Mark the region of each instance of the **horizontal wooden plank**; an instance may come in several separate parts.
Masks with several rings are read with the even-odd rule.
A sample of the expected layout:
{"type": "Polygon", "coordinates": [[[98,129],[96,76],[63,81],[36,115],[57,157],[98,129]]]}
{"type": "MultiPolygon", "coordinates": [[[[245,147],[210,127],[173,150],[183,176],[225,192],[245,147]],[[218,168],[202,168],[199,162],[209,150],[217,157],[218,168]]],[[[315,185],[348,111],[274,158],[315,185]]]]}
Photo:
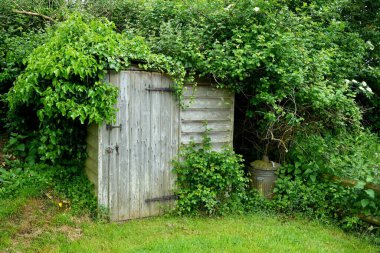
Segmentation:
{"type": "Polygon", "coordinates": [[[198,98],[199,97],[224,97],[228,98],[232,96],[232,92],[225,89],[218,89],[214,87],[204,86],[190,87],[192,86],[186,86],[183,93],[184,97],[189,97],[193,96],[198,98]]]}
{"type": "Polygon", "coordinates": [[[186,109],[191,108],[204,109],[225,108],[230,108],[233,104],[232,98],[228,98],[220,97],[218,98],[193,98],[195,99],[185,98],[183,101],[184,105],[186,109]]]}
{"type": "Polygon", "coordinates": [[[85,172],[87,176],[91,183],[92,182],[94,185],[98,185],[98,175],[94,173],[93,172],[92,170],[87,168],[86,166],[85,168],[85,172]]]}
{"type": "MultiPolygon", "coordinates": [[[[232,139],[229,132],[219,132],[215,133],[210,133],[209,136],[211,139],[211,143],[230,143],[232,139]]],[[[192,141],[196,143],[201,143],[203,138],[201,134],[197,133],[187,133],[185,134],[181,134],[181,143],[186,144],[190,143],[192,141]]]]}
{"type": "Polygon", "coordinates": [[[91,124],[87,129],[88,134],[90,134],[96,137],[98,136],[98,125],[96,124],[91,124]]]}
{"type": "Polygon", "coordinates": [[[227,120],[231,120],[232,116],[230,110],[213,110],[209,109],[211,110],[199,111],[185,110],[181,111],[181,120],[205,120],[203,121],[212,120],[221,120],[219,119],[227,120]]]}
{"type": "Polygon", "coordinates": [[[218,151],[224,150],[222,149],[227,146],[229,147],[232,147],[232,139],[231,142],[226,142],[212,143],[212,146],[213,150],[218,151]]]}
{"type": "MultiPolygon", "coordinates": [[[[228,147],[232,148],[232,142],[213,142],[212,144],[211,142],[212,148],[212,150],[216,151],[220,151],[219,152],[223,150],[224,148],[228,147]]],[[[188,143],[180,143],[183,145],[190,144],[188,143]]],[[[194,143],[201,143],[198,141],[196,142],[194,143]]]]}
{"type": "Polygon", "coordinates": [[[88,157],[94,159],[92,160],[97,160],[98,158],[98,147],[93,147],[92,144],[87,144],[87,153],[88,157]]]}
{"type": "Polygon", "coordinates": [[[205,125],[204,122],[197,121],[193,122],[194,121],[186,122],[186,121],[181,124],[181,132],[184,133],[195,133],[193,132],[201,133],[205,132],[206,128],[213,132],[226,131],[231,131],[232,128],[231,121],[218,121],[210,122],[205,125]]]}
{"type": "Polygon", "coordinates": [[[91,136],[87,136],[89,137],[86,140],[87,146],[90,146],[96,150],[98,149],[98,138],[95,138],[91,136]]]}
{"type": "Polygon", "coordinates": [[[87,138],[85,139],[91,138],[98,139],[98,133],[88,131],[87,134],[87,138]]]}
{"type": "MultiPolygon", "coordinates": [[[[359,181],[345,178],[340,178],[336,176],[334,176],[330,174],[324,174],[323,176],[325,179],[333,181],[341,184],[345,186],[352,187],[356,186],[359,183],[357,182],[359,181]]],[[[364,186],[365,189],[371,189],[379,193],[380,193],[380,185],[369,182],[370,183],[366,183],[364,186]]]]}
{"type": "Polygon", "coordinates": [[[97,160],[91,159],[92,158],[87,158],[85,162],[85,166],[89,171],[90,169],[93,173],[97,174],[98,172],[98,165],[97,160]]]}
{"type": "Polygon", "coordinates": [[[229,113],[230,109],[231,108],[192,108],[186,107],[188,108],[183,108],[182,111],[191,111],[195,113],[202,112],[206,112],[210,111],[214,112],[223,111],[228,111],[229,113]]]}
{"type": "Polygon", "coordinates": [[[364,214],[359,214],[358,217],[363,220],[369,223],[374,224],[378,226],[380,226],[380,217],[370,216],[368,216],[364,214]]]}

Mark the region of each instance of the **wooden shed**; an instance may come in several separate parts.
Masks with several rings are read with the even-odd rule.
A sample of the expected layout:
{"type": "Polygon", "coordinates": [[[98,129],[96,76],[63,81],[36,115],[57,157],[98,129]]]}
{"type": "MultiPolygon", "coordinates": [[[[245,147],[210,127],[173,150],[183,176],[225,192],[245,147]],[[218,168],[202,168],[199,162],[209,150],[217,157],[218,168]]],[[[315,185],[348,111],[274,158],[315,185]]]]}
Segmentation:
{"type": "Polygon", "coordinates": [[[88,129],[87,145],[88,153],[85,169],[89,179],[95,184],[99,205],[108,208],[111,220],[118,221],[157,215],[173,205],[173,189],[175,185],[175,176],[172,172],[171,160],[177,155],[181,143],[186,144],[193,140],[200,143],[207,121],[211,139],[214,149],[219,149],[224,145],[233,145],[234,95],[231,91],[215,88],[212,83],[204,81],[197,81],[197,88],[190,84],[186,86],[184,97],[185,108],[181,108],[178,101],[172,92],[173,81],[165,74],[132,68],[124,71],[108,73],[106,81],[119,87],[117,119],[115,125],[91,125],[88,129]]]}

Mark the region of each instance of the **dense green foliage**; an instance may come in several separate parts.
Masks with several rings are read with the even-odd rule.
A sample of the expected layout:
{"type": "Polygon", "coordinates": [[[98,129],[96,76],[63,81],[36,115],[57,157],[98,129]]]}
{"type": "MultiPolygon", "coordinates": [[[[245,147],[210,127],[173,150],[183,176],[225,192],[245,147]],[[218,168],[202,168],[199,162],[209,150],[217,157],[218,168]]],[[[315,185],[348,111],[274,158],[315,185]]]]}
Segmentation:
{"type": "MultiPolygon", "coordinates": [[[[255,143],[255,152],[265,152],[256,145],[271,143],[270,148],[286,150],[295,132],[301,131],[307,126],[312,125],[314,131],[322,132],[327,129],[354,128],[360,126],[361,112],[355,101],[356,94],[362,92],[360,78],[357,83],[344,81],[355,79],[360,71],[369,67],[365,64],[366,51],[371,48],[358,34],[348,29],[349,25],[341,15],[341,6],[348,1],[333,1],[328,8],[320,9],[325,3],[300,4],[292,1],[288,5],[281,1],[242,1],[227,3],[223,1],[203,1],[195,3],[178,3],[170,1],[162,2],[158,1],[148,2],[137,8],[128,1],[121,1],[121,7],[133,9],[131,16],[126,17],[125,25],[128,32],[146,37],[155,52],[171,55],[182,62],[188,69],[214,78],[219,84],[236,90],[241,94],[238,105],[243,112],[240,116],[238,132],[251,143],[255,143]]],[[[248,144],[239,142],[239,146],[248,144]]]]}
{"type": "Polygon", "coordinates": [[[49,196],[55,205],[66,208],[70,208],[75,213],[82,213],[87,212],[92,215],[95,215],[97,210],[97,202],[93,193],[94,188],[88,180],[80,167],[68,166],[51,166],[40,164],[29,165],[18,160],[7,160],[0,167],[0,200],[10,200],[20,198],[40,197],[49,192],[49,196]]]}
{"type": "Polygon", "coordinates": [[[370,50],[367,50],[365,60],[367,68],[362,68],[357,75],[357,79],[365,80],[375,93],[370,99],[359,97],[358,101],[366,108],[364,115],[364,124],[375,132],[380,132],[380,31],[379,27],[380,21],[380,1],[362,0],[353,0],[345,5],[342,12],[345,20],[347,20],[349,24],[348,29],[358,33],[363,40],[370,46],[370,50]]]}
{"type": "Polygon", "coordinates": [[[348,225],[352,225],[359,222],[357,215],[371,215],[376,217],[380,216],[380,195],[372,189],[365,186],[368,182],[379,184],[380,180],[379,170],[380,158],[380,143],[378,137],[372,134],[366,133],[351,134],[346,133],[335,136],[330,134],[323,136],[314,134],[307,137],[299,136],[290,155],[291,160],[287,165],[282,167],[276,185],[276,194],[275,201],[278,209],[289,213],[294,212],[305,212],[313,216],[338,218],[348,225]],[[342,179],[356,180],[354,187],[343,184],[339,181],[332,181],[333,176],[342,179]]]}
{"type": "Polygon", "coordinates": [[[177,176],[177,189],[175,191],[179,198],[177,201],[177,209],[178,213],[183,214],[198,215],[196,214],[218,215],[240,212],[244,209],[242,202],[246,197],[245,192],[248,180],[244,175],[243,166],[242,164],[243,160],[241,156],[236,154],[227,147],[220,152],[212,151],[212,147],[210,142],[210,138],[206,135],[201,144],[192,143],[183,147],[178,158],[173,162],[174,166],[174,170],[177,176]]]}
{"type": "MultiPolygon", "coordinates": [[[[176,79],[178,97],[186,73],[188,77],[199,75],[214,79],[220,87],[226,87],[236,91],[235,147],[248,163],[266,153],[284,164],[280,172],[274,201],[268,203],[255,195],[245,197],[245,180],[241,170],[241,158],[230,151],[212,152],[207,144],[201,148],[195,145],[183,149],[180,159],[175,164],[178,176],[179,213],[196,213],[219,214],[242,209],[239,205],[268,207],[285,212],[302,212],[319,217],[336,217],[350,225],[359,222],[356,216],[361,213],[379,216],[379,195],[364,187],[365,183],[378,183],[379,139],[362,128],[368,128],[376,134],[379,129],[380,59],[379,2],[366,0],[301,0],[183,1],[134,0],[56,1],[4,0],[0,6],[0,50],[0,92],[2,97],[0,119],[1,126],[14,133],[9,144],[9,150],[31,164],[42,161],[55,163],[64,179],[63,167],[74,173],[85,157],[85,127],[92,122],[112,121],[117,90],[103,82],[106,69],[120,70],[137,61],[141,67],[158,69],[167,72],[176,79]],[[351,188],[329,181],[325,174],[358,181],[356,187],[351,188]],[[13,10],[28,10],[51,18],[15,13],[13,10]]],[[[30,178],[20,170],[10,170],[14,174],[2,173],[12,178],[30,178]]]]}
{"type": "MultiPolygon", "coordinates": [[[[35,136],[40,140],[38,152],[42,160],[56,161],[60,159],[70,160],[74,158],[83,161],[84,149],[81,125],[106,121],[110,122],[114,119],[115,113],[113,106],[116,102],[117,92],[116,88],[107,84],[103,81],[108,69],[118,70],[129,66],[131,60],[144,62],[146,67],[156,67],[160,69],[164,69],[180,80],[183,76],[180,65],[173,68],[170,62],[165,57],[151,53],[143,38],[139,37],[130,37],[117,33],[113,29],[113,24],[105,20],[93,20],[76,12],[67,20],[48,31],[48,40],[32,52],[27,59],[25,71],[17,79],[14,86],[7,95],[11,115],[22,115],[25,110],[32,110],[31,116],[39,125],[35,136]]],[[[15,121],[12,129],[17,129],[19,122],[15,121]]]]}

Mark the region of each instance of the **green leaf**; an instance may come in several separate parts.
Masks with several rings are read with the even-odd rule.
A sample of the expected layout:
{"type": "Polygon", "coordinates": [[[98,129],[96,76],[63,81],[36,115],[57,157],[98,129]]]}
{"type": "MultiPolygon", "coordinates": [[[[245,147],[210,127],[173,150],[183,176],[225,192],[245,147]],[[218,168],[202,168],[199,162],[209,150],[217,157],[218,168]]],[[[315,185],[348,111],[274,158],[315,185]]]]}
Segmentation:
{"type": "Polygon", "coordinates": [[[369,189],[365,190],[365,191],[370,198],[373,199],[375,198],[375,193],[373,189],[369,189]]]}
{"type": "Polygon", "coordinates": [[[17,145],[16,150],[19,151],[25,151],[25,144],[22,143],[22,144],[17,145]]]}
{"type": "Polygon", "coordinates": [[[367,205],[368,207],[369,201],[368,199],[367,199],[362,199],[361,202],[362,207],[365,208],[367,205]]]}
{"type": "Polygon", "coordinates": [[[356,185],[355,186],[356,189],[364,189],[364,187],[366,183],[362,181],[358,181],[356,185]]]}

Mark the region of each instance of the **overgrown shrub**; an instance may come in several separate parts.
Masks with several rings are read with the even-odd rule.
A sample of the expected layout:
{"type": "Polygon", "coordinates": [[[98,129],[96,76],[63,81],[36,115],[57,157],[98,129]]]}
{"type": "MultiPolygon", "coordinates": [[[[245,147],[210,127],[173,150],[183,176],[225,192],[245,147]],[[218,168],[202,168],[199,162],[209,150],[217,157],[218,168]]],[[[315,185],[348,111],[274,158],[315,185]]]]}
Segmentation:
{"type": "Polygon", "coordinates": [[[81,168],[74,165],[70,166],[53,166],[45,164],[35,164],[31,165],[18,160],[11,160],[5,161],[4,166],[0,166],[0,199],[13,199],[17,197],[42,197],[49,196],[55,204],[65,208],[69,208],[75,213],[81,213],[86,212],[95,215],[97,211],[97,201],[94,192],[94,187],[89,181],[81,168]],[[61,205],[64,201],[65,206],[61,205]]]}
{"type": "Polygon", "coordinates": [[[279,209],[286,212],[306,212],[312,216],[323,217],[332,217],[342,221],[350,217],[355,217],[359,215],[365,215],[380,216],[380,194],[365,186],[368,182],[379,184],[380,144],[379,138],[375,135],[367,132],[350,133],[344,132],[339,134],[314,135],[298,137],[290,154],[291,162],[281,168],[276,185],[275,201],[279,209]],[[351,187],[333,179],[333,177],[343,179],[356,181],[356,185],[351,187]]]}
{"type": "MultiPolygon", "coordinates": [[[[114,24],[105,19],[96,19],[90,16],[79,13],[74,13],[65,21],[51,28],[48,32],[48,38],[45,43],[36,48],[25,61],[26,69],[17,79],[7,97],[10,109],[9,117],[23,118],[25,111],[29,113],[29,117],[34,118],[35,124],[28,123],[29,130],[35,130],[40,144],[38,151],[39,159],[55,162],[61,160],[83,160],[85,154],[84,131],[86,125],[93,122],[100,123],[104,121],[110,122],[114,120],[115,114],[114,105],[116,101],[118,89],[103,80],[108,69],[118,70],[128,67],[133,60],[144,63],[143,67],[148,67],[164,70],[175,78],[179,91],[184,75],[183,67],[166,57],[152,53],[142,37],[137,36],[131,37],[118,33],[114,29],[114,24]],[[38,126],[33,129],[33,125],[38,126]]],[[[10,130],[17,131],[22,128],[22,124],[14,124],[10,130]]]]}
{"type": "Polygon", "coordinates": [[[173,162],[174,166],[174,170],[177,175],[177,189],[175,191],[179,198],[177,202],[177,210],[179,214],[185,214],[196,215],[200,214],[215,215],[221,215],[234,212],[240,212],[244,210],[243,201],[246,197],[246,188],[248,180],[244,174],[242,162],[244,161],[241,156],[236,154],[229,148],[224,148],[221,152],[213,151],[210,141],[210,138],[205,135],[201,144],[192,143],[182,147],[178,159],[173,162]]]}
{"type": "Polygon", "coordinates": [[[0,198],[13,198],[17,196],[30,197],[39,196],[51,185],[52,181],[51,175],[46,172],[49,166],[41,165],[27,166],[22,162],[18,160],[10,160],[5,162],[6,166],[0,166],[0,198]]]}

